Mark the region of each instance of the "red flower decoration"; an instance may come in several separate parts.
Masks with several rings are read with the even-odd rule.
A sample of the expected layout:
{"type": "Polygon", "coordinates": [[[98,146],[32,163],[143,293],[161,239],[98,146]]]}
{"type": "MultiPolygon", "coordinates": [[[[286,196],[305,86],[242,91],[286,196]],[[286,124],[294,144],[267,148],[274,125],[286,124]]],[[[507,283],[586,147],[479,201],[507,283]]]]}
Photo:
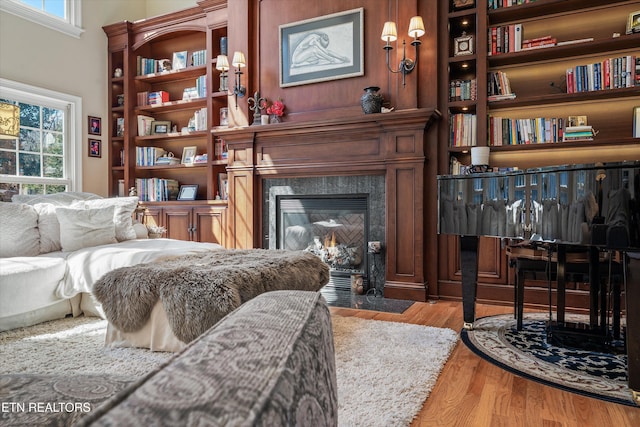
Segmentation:
{"type": "Polygon", "coordinates": [[[284,113],[285,106],[281,100],[277,100],[272,103],[267,109],[267,114],[271,115],[282,116],[284,113]]]}

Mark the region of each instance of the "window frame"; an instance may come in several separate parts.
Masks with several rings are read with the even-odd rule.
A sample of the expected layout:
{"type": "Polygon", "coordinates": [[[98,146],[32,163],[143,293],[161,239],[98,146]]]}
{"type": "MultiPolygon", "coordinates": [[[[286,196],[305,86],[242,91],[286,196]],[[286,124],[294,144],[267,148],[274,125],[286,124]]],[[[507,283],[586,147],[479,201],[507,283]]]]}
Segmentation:
{"type": "Polygon", "coordinates": [[[60,18],[45,12],[44,10],[34,8],[23,3],[18,0],[4,0],[0,2],[0,10],[63,33],[78,39],[85,31],[82,26],[81,0],[65,0],[65,10],[69,13],[67,18],[60,18]]]}
{"type": "MultiPolygon", "coordinates": [[[[79,97],[0,78],[0,97],[39,105],[45,105],[65,103],[69,110],[66,124],[67,132],[65,136],[64,155],[65,169],[68,191],[81,191],[82,185],[82,99],[79,97]]],[[[18,182],[28,184],[55,184],[50,177],[34,177],[14,175],[0,175],[0,182],[7,183],[18,182]]]]}

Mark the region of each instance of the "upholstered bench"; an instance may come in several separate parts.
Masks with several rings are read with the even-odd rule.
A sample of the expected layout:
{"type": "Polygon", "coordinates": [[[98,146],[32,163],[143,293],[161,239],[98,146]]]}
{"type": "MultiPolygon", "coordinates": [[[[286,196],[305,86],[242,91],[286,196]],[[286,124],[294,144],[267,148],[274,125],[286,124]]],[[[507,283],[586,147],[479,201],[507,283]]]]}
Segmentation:
{"type": "Polygon", "coordinates": [[[109,324],[105,344],[112,346],[141,347],[157,351],[178,351],[243,303],[265,292],[279,290],[295,290],[318,291],[329,281],[329,267],[317,257],[304,251],[293,251],[251,249],[247,250],[219,250],[161,260],[156,262],[117,269],[106,274],[96,282],[93,294],[101,305],[109,324]]]}

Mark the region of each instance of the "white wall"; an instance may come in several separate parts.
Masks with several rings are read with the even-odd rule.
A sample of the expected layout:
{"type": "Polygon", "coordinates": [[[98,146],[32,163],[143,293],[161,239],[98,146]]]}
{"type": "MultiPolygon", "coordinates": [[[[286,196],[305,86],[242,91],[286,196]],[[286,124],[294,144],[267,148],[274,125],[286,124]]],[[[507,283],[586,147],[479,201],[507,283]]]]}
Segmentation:
{"type": "MultiPolygon", "coordinates": [[[[78,39],[27,21],[5,12],[0,12],[0,77],[19,82],[81,97],[83,104],[83,140],[78,142],[82,144],[83,160],[83,190],[106,196],[108,192],[108,168],[107,149],[103,147],[103,158],[89,158],[87,154],[87,115],[102,117],[104,122],[108,116],[107,93],[107,39],[102,26],[125,20],[133,21],[195,6],[196,0],[82,0],[82,25],[85,31],[78,39]]],[[[106,136],[103,129],[102,142],[106,145],[106,136]]]]}

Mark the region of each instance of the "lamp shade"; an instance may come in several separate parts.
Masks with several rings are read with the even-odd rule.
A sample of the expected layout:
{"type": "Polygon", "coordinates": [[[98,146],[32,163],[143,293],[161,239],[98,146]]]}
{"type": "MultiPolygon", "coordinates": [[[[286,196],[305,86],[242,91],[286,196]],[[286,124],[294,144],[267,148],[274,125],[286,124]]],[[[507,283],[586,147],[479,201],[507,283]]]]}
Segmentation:
{"type": "Polygon", "coordinates": [[[390,21],[386,22],[385,22],[382,33],[381,38],[383,41],[388,42],[392,42],[396,40],[397,40],[397,30],[395,22],[390,21]]]}
{"type": "Polygon", "coordinates": [[[246,62],[245,57],[243,53],[239,51],[235,51],[233,57],[232,61],[232,65],[237,68],[241,68],[246,66],[246,62]]]}
{"type": "Polygon", "coordinates": [[[228,57],[225,55],[219,55],[217,56],[216,65],[216,69],[222,71],[228,71],[229,69],[229,64],[228,57]]]}
{"type": "Polygon", "coordinates": [[[424,24],[421,16],[415,16],[411,18],[408,32],[409,36],[415,38],[419,38],[425,34],[424,24]]]}
{"type": "Polygon", "coordinates": [[[0,102],[0,139],[14,139],[19,137],[20,119],[20,109],[18,105],[4,102],[0,102]]]}

